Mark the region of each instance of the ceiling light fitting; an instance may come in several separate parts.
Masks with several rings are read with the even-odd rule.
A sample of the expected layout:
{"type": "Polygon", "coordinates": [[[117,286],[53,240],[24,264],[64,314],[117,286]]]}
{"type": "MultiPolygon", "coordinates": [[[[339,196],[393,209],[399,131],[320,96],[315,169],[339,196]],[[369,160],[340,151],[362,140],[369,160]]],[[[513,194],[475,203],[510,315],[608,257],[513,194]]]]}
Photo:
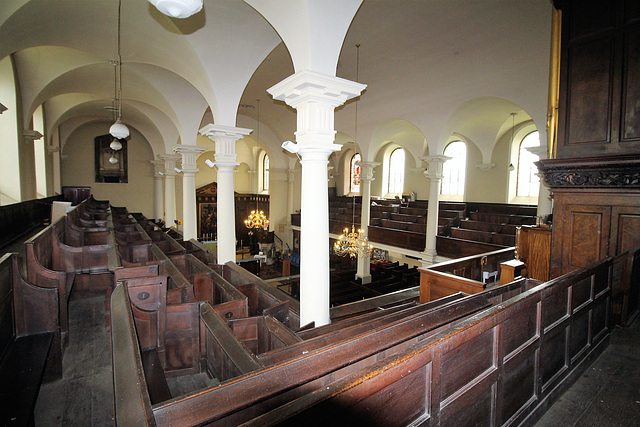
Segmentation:
{"type": "Polygon", "coordinates": [[[334,253],[339,256],[345,256],[349,255],[351,258],[355,258],[359,256],[368,257],[370,256],[373,249],[372,245],[368,243],[368,240],[362,229],[355,230],[355,198],[353,198],[352,223],[351,232],[350,233],[348,227],[344,229],[343,234],[340,235],[338,239],[334,244],[334,253]]]}
{"type": "Polygon", "coordinates": [[[248,217],[244,222],[246,227],[250,229],[261,229],[268,230],[269,221],[268,219],[262,210],[258,210],[259,206],[258,205],[258,197],[256,197],[256,209],[251,211],[248,217]]]}
{"type": "Polygon", "coordinates": [[[117,67],[114,73],[115,87],[115,100],[117,111],[117,119],[114,124],[110,127],[109,132],[114,138],[123,139],[129,136],[130,132],[128,128],[122,120],[122,104],[121,81],[122,76],[121,65],[121,48],[120,50],[121,42],[121,0],[119,0],[118,5],[117,43],[117,60],[112,62],[117,67]]]}
{"type": "Polygon", "coordinates": [[[201,11],[203,7],[203,0],[148,0],[153,5],[162,13],[170,17],[183,19],[191,16],[201,11]]]}

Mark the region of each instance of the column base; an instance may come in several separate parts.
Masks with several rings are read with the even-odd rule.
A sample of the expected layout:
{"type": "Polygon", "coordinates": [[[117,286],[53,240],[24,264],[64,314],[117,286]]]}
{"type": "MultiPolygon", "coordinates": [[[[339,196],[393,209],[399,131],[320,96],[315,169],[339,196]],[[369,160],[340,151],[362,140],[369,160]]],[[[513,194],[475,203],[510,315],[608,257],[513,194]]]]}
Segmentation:
{"type": "Polygon", "coordinates": [[[422,256],[420,261],[422,265],[422,267],[427,267],[436,263],[437,252],[434,250],[426,250],[420,254],[422,255],[422,256]]]}
{"type": "Polygon", "coordinates": [[[367,275],[363,276],[362,277],[356,274],[356,279],[361,279],[361,282],[364,286],[364,284],[368,284],[372,282],[372,277],[371,275],[365,276],[367,275]]]}

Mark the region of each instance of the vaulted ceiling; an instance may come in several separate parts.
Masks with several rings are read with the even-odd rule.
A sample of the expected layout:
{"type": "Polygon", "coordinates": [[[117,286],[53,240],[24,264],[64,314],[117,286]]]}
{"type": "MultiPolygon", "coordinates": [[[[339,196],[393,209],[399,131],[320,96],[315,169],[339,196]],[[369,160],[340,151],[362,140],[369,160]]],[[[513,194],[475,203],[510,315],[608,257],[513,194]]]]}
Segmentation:
{"type": "MultiPolygon", "coordinates": [[[[365,0],[354,18],[343,45],[336,72],[337,76],[356,81],[356,44],[360,44],[358,80],[368,85],[358,104],[358,140],[362,150],[373,155],[375,139],[384,123],[398,119],[412,123],[424,137],[407,140],[414,155],[440,150],[452,132],[461,133],[476,144],[491,147],[501,135],[512,111],[522,112],[518,121],[533,120],[540,130],[545,126],[552,4],[546,0],[365,0]]],[[[239,121],[257,118],[260,98],[260,122],[280,141],[292,139],[296,124],[295,111],[280,102],[273,101],[266,90],[295,72],[289,52],[269,22],[243,0],[204,0],[204,11],[184,20],[166,17],[145,0],[121,0],[122,109],[125,122],[143,134],[157,152],[164,152],[177,143],[196,144],[200,126],[237,112],[239,121]]],[[[12,54],[21,89],[25,123],[40,103],[45,105],[48,133],[60,126],[78,126],[88,122],[104,122],[106,126],[113,121],[114,76],[117,54],[118,0],[2,0],[0,7],[0,60],[12,54]]],[[[354,100],[336,111],[336,130],[354,137],[354,100]]]]}

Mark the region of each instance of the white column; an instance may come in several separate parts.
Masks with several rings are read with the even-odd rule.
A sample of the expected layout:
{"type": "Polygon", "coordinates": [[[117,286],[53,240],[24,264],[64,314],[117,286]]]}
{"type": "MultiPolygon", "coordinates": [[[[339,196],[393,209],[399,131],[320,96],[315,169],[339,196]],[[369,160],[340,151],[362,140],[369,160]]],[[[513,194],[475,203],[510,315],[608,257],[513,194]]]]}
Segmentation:
{"type": "Polygon", "coordinates": [[[154,167],[154,217],[156,221],[161,220],[164,216],[164,209],[163,182],[164,166],[164,162],[160,160],[151,160],[150,162],[154,167]]]}
{"type": "Polygon", "coordinates": [[[421,262],[425,266],[435,263],[437,254],[436,247],[438,227],[438,223],[440,184],[443,177],[443,163],[451,158],[444,156],[426,156],[420,158],[428,164],[428,168],[424,173],[430,182],[427,216],[426,243],[421,262]]]}
{"type": "Polygon", "coordinates": [[[173,146],[173,151],[182,156],[183,186],[183,240],[197,239],[197,223],[196,200],[195,175],[198,171],[196,164],[197,156],[204,151],[205,147],[193,145],[181,145],[173,146]]]}
{"type": "Polygon", "coordinates": [[[208,137],[215,142],[215,164],[217,171],[217,260],[220,265],[229,262],[235,262],[236,258],[235,245],[236,236],[235,229],[234,168],[238,165],[236,161],[235,142],[245,136],[250,134],[251,130],[220,125],[209,124],[198,131],[203,135],[208,137]]]}
{"type": "MultiPolygon", "coordinates": [[[[360,227],[364,232],[364,236],[368,238],[368,228],[370,220],[371,190],[371,183],[374,179],[373,176],[374,168],[380,164],[380,163],[360,161],[361,171],[360,177],[361,183],[362,206],[361,209],[361,222],[360,227]]],[[[366,257],[360,256],[358,258],[357,272],[356,277],[361,279],[363,284],[371,283],[370,262],[370,256],[366,257]]]]}
{"type": "Polygon", "coordinates": [[[362,84],[310,71],[304,69],[267,90],[275,99],[282,100],[297,110],[297,118],[296,147],[301,158],[302,172],[301,207],[300,276],[300,324],[305,325],[314,321],[316,327],[330,323],[329,306],[329,244],[327,167],[328,157],[332,152],[340,150],[342,146],[333,143],[335,138],[334,121],[334,109],[349,99],[358,96],[366,86],[362,84]]]}
{"type": "Polygon", "coordinates": [[[164,218],[166,227],[170,227],[175,224],[176,216],[176,206],[175,183],[175,177],[177,173],[175,170],[176,164],[180,159],[180,156],[173,154],[162,154],[157,157],[164,162],[165,183],[164,218]]]}

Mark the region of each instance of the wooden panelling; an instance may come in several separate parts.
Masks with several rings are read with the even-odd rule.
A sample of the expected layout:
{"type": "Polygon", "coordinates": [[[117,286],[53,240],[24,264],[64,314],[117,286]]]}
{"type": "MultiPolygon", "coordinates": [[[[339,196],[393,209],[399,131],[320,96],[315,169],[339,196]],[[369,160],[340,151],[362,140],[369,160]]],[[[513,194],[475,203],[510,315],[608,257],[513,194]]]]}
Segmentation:
{"type": "Polygon", "coordinates": [[[640,93],[640,33],[638,29],[638,8],[633,1],[562,0],[562,39],[560,73],[560,89],[557,158],[577,158],[595,156],[614,156],[623,154],[640,153],[640,106],[636,103],[640,93]]]}
{"type": "MultiPolygon", "coordinates": [[[[613,78],[611,61],[613,45],[612,40],[604,39],[570,48],[569,59],[571,78],[569,82],[569,106],[567,114],[568,134],[565,146],[574,146],[587,143],[610,143],[609,126],[611,103],[609,91],[613,78]],[[591,102],[577,102],[588,98],[591,102]]],[[[571,147],[566,147],[566,151],[578,149],[571,147]]]]}
{"type": "Polygon", "coordinates": [[[613,232],[611,238],[611,245],[609,255],[612,256],[622,253],[640,244],[640,206],[614,206],[612,209],[612,222],[611,227],[613,232]]]}
{"type": "Polygon", "coordinates": [[[565,218],[568,218],[570,240],[564,250],[564,263],[571,269],[575,269],[583,267],[592,263],[606,256],[609,233],[609,228],[610,208],[599,206],[570,206],[568,211],[565,211],[565,218]]]}

